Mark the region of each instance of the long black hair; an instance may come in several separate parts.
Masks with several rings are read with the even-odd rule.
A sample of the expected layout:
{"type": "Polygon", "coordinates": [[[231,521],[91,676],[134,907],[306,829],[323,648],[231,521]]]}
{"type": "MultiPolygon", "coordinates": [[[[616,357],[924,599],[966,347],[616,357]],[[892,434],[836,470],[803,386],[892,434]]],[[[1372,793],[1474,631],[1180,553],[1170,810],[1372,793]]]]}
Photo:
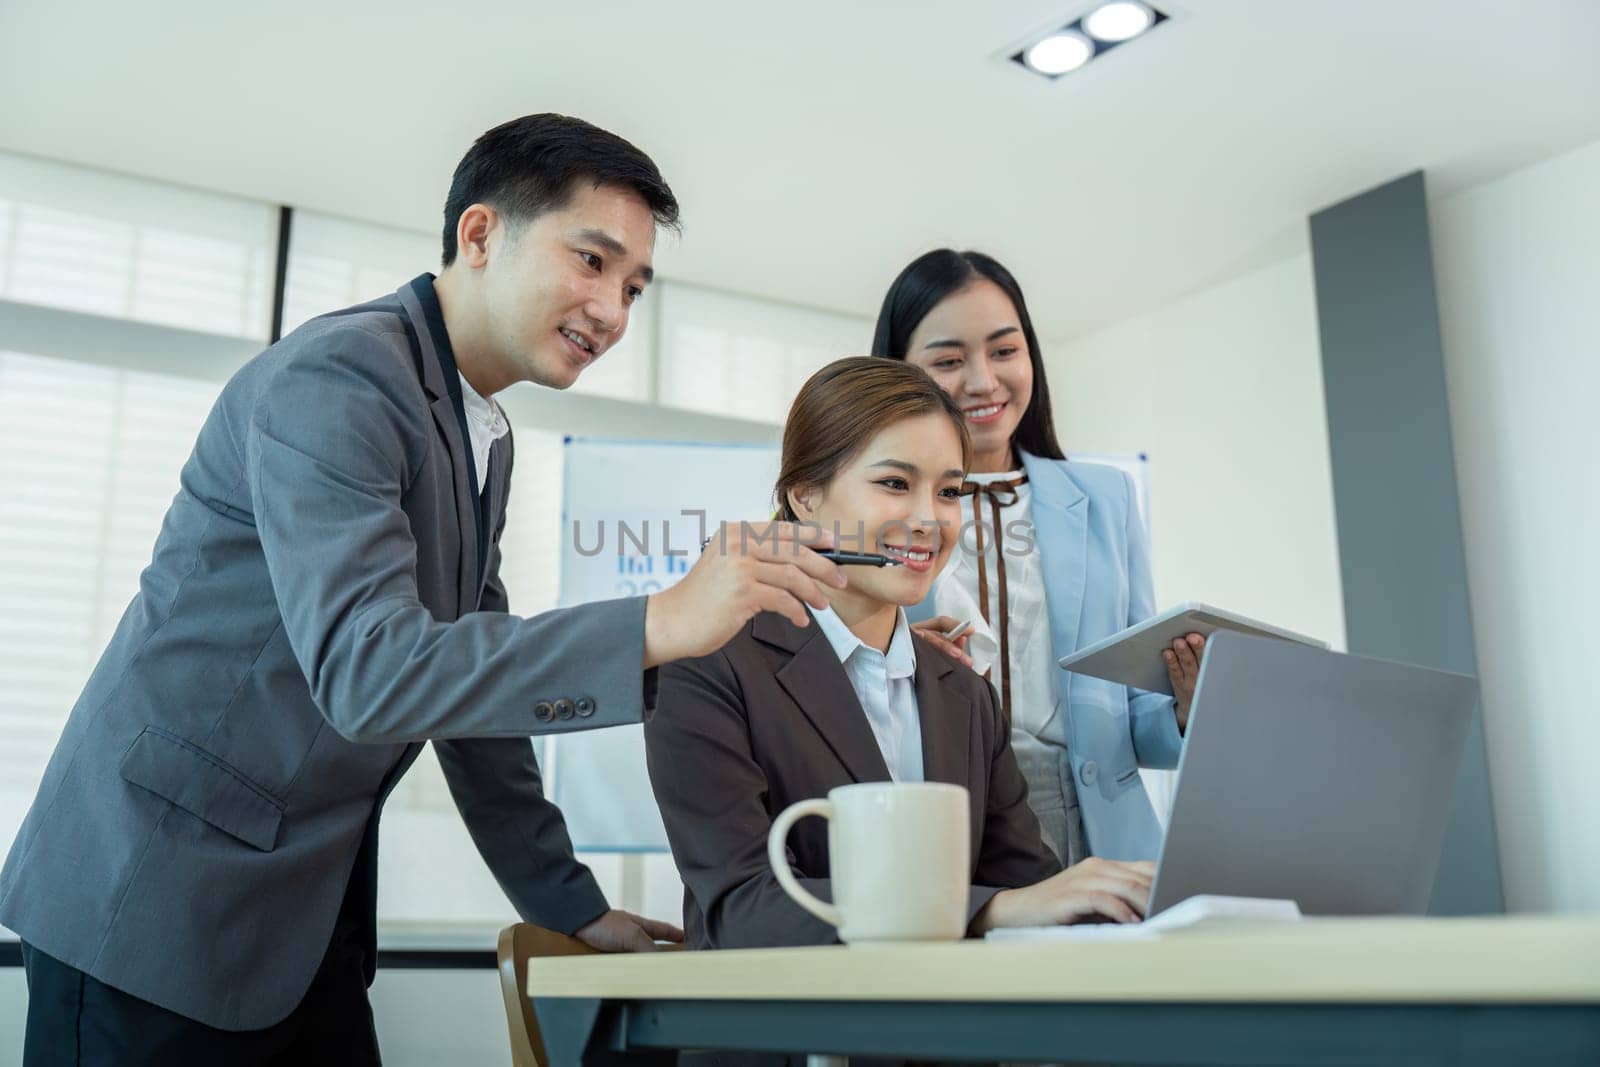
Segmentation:
{"type": "Polygon", "coordinates": [[[941,301],[981,278],[995,283],[1011,300],[1019,319],[1033,371],[1032,397],[1012,437],[1013,446],[1034,455],[1057,460],[1066,458],[1055,435],[1042,354],[1020,286],[1008,270],[996,260],[980,252],[939,249],[918,257],[902,270],[887,291],[877,322],[871,350],[871,355],[905,361],[910,338],[917,326],[941,301]]]}

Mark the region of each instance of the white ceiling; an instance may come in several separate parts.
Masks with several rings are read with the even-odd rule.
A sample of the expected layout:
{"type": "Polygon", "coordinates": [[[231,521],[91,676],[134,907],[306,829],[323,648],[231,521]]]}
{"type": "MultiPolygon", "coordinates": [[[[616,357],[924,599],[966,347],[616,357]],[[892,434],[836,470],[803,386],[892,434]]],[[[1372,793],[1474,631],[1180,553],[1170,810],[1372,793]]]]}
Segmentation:
{"type": "Polygon", "coordinates": [[[870,315],[894,273],[913,255],[941,243],[990,249],[1019,274],[1043,334],[1066,336],[1152,308],[1285,246],[1310,211],[1421,166],[1438,196],[1600,137],[1600,2],[1576,0],[1184,0],[1153,34],[1054,84],[1032,77],[997,58],[1006,45],[1093,7],[1092,0],[734,3],[599,0],[561,5],[483,0],[447,17],[444,5],[292,0],[250,5],[209,0],[3,0],[0,20],[0,147],[431,231],[453,166],[475,134],[503,119],[539,109],[577,114],[622,133],[654,156],[684,205],[685,235],[657,249],[665,276],[870,315]]]}

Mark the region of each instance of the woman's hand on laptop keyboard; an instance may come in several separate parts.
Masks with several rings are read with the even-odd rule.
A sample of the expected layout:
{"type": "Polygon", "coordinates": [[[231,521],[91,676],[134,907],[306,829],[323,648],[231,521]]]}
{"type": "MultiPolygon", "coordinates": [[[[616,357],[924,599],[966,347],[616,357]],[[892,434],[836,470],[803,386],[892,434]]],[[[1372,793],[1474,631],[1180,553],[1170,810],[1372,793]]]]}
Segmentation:
{"type": "Polygon", "coordinates": [[[973,920],[971,931],[977,937],[994,928],[1063,925],[1089,921],[1138,922],[1143,918],[1155,872],[1153,862],[1124,862],[1090,858],[1030,887],[999,891],[973,920]]]}

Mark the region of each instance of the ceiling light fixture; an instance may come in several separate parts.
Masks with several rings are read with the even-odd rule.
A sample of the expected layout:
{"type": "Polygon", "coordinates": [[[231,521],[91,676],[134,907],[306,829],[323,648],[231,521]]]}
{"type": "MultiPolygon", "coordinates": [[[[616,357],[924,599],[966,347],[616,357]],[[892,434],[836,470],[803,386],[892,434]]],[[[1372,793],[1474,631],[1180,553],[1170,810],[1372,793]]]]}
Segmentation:
{"type": "Polygon", "coordinates": [[[1001,55],[1030,72],[1054,80],[1073,72],[1125,43],[1143,35],[1170,17],[1143,0],[1111,0],[1099,4],[1088,13],[1069,23],[1051,27],[1026,39],[1001,55]]]}
{"type": "Polygon", "coordinates": [[[1080,32],[1069,30],[1050,35],[1026,49],[1024,61],[1033,70],[1049,76],[1058,76],[1077,69],[1089,61],[1095,53],[1095,44],[1080,32]]]}
{"type": "Polygon", "coordinates": [[[1082,29],[1091,37],[1101,42],[1119,43],[1136,37],[1150,29],[1155,23],[1155,14],[1148,4],[1135,0],[1116,0],[1101,6],[1082,19],[1082,29]]]}

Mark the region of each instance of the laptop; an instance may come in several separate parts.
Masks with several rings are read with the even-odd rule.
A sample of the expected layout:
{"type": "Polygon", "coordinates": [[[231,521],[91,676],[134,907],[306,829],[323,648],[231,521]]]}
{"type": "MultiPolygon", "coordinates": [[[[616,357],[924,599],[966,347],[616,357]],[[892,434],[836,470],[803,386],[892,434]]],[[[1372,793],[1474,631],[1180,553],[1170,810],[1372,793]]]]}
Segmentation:
{"type": "Polygon", "coordinates": [[[1146,914],[1152,917],[1191,896],[1216,895],[1294,900],[1305,915],[1420,914],[1428,905],[1479,688],[1473,677],[1345,654],[1275,639],[1219,631],[1208,640],[1192,708],[1169,822],[1146,914]]]}

